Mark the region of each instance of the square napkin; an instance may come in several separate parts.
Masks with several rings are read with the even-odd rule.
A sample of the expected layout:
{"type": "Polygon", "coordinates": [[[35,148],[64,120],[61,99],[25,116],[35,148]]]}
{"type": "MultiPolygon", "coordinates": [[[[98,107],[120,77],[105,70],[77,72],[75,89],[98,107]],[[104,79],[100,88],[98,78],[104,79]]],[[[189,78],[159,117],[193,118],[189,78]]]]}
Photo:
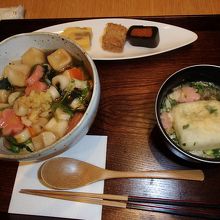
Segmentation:
{"type": "Polygon", "coordinates": [[[23,19],[24,17],[24,7],[20,5],[19,6],[13,7],[4,8],[0,8],[0,20],[9,19],[23,19]]]}
{"type": "MultiPolygon", "coordinates": [[[[9,213],[22,214],[57,217],[77,219],[96,220],[101,220],[102,207],[98,205],[88,204],[76,202],[43,197],[19,193],[20,189],[24,188],[35,189],[49,189],[40,183],[37,177],[37,173],[39,168],[43,162],[30,163],[26,162],[20,162],[18,168],[12,195],[8,211],[9,213]]],[[[84,161],[100,167],[105,168],[106,159],[107,137],[105,136],[98,136],[86,135],[75,146],[69,149],[63,153],[57,156],[58,157],[64,156],[65,157],[70,157],[84,161]]],[[[84,192],[103,193],[104,187],[104,181],[100,181],[74,190],[70,190],[68,191],[84,192]]]]}

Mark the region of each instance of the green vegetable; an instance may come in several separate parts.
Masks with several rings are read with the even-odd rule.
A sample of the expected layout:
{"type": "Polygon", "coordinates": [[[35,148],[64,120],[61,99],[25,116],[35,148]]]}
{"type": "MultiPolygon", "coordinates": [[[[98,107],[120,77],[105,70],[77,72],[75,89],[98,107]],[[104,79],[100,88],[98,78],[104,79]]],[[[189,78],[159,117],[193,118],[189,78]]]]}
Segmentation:
{"type": "Polygon", "coordinates": [[[61,96],[61,99],[58,99],[56,102],[52,103],[52,110],[54,113],[57,108],[61,108],[63,111],[67,113],[71,116],[75,113],[74,112],[70,106],[69,105],[68,101],[67,101],[69,96],[71,93],[74,87],[74,84],[71,82],[66,89],[61,96]]]}
{"type": "Polygon", "coordinates": [[[50,86],[52,82],[52,78],[56,75],[56,71],[51,68],[50,65],[46,64],[43,64],[42,66],[44,69],[44,74],[42,78],[43,81],[49,86],[50,86]]]}
{"type": "Polygon", "coordinates": [[[172,108],[173,107],[176,105],[177,105],[177,101],[173,99],[169,98],[169,100],[172,108]]]}
{"type": "Polygon", "coordinates": [[[208,150],[203,151],[205,154],[214,158],[220,158],[220,148],[216,149],[208,150]]]}
{"type": "Polygon", "coordinates": [[[9,144],[9,150],[10,150],[15,153],[19,153],[21,149],[25,149],[30,152],[33,152],[29,146],[27,145],[31,143],[31,140],[30,139],[22,143],[18,143],[16,139],[12,136],[7,136],[5,137],[9,144]]]}
{"type": "Polygon", "coordinates": [[[19,149],[21,148],[15,145],[11,145],[9,149],[13,152],[15,153],[19,153],[21,149],[19,149]]]}
{"type": "Polygon", "coordinates": [[[196,89],[198,93],[203,93],[206,91],[204,90],[211,89],[215,88],[215,85],[214,84],[209,82],[204,82],[201,81],[197,82],[191,82],[191,86],[195,88],[196,89]]]}
{"type": "Polygon", "coordinates": [[[58,101],[60,102],[56,102],[52,103],[52,111],[55,112],[57,108],[60,108],[65,112],[71,116],[73,116],[74,112],[71,107],[62,103],[62,101],[58,101]]]}
{"type": "Polygon", "coordinates": [[[168,96],[164,101],[164,103],[163,101],[161,108],[162,106],[161,110],[164,111],[169,112],[176,104],[177,106],[177,101],[176,100],[171,98],[168,96]]]}
{"type": "Polygon", "coordinates": [[[71,82],[61,96],[62,98],[59,100],[58,100],[52,104],[52,111],[55,111],[58,107],[62,109],[63,111],[67,113],[71,116],[73,116],[74,112],[74,110],[68,105],[76,98],[78,98],[83,105],[86,105],[89,97],[89,93],[90,91],[89,87],[84,88],[86,89],[80,90],[74,87],[74,82],[75,81],[71,82]]]}
{"type": "Polygon", "coordinates": [[[206,83],[202,82],[192,82],[191,85],[193,87],[197,90],[198,93],[203,93],[204,91],[208,86],[206,83]]]}
{"type": "Polygon", "coordinates": [[[0,89],[8,90],[12,90],[13,88],[13,87],[8,80],[8,78],[4,78],[0,80],[0,89]]]}
{"type": "Polygon", "coordinates": [[[89,94],[89,87],[86,87],[86,88],[82,90],[80,96],[79,97],[80,101],[84,104],[86,104],[89,94]]]}
{"type": "Polygon", "coordinates": [[[179,145],[179,141],[178,140],[175,132],[173,132],[173,133],[169,135],[172,140],[178,145],[179,145]]]}
{"type": "Polygon", "coordinates": [[[210,82],[205,82],[199,81],[201,82],[192,82],[191,81],[190,86],[194,87],[201,96],[201,99],[207,100],[208,99],[216,100],[220,100],[220,88],[218,87],[214,84],[210,82]]]}

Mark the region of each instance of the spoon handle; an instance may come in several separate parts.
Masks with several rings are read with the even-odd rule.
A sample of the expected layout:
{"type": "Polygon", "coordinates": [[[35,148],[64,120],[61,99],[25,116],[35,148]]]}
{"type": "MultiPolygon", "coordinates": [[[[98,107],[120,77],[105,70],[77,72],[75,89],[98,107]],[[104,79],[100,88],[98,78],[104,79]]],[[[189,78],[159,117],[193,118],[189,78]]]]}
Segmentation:
{"type": "Polygon", "coordinates": [[[107,171],[104,176],[104,179],[119,178],[149,178],[168,179],[173,179],[188,180],[192,180],[203,181],[204,179],[204,174],[202,170],[169,170],[149,171],[135,172],[115,171],[107,170],[107,171]]]}

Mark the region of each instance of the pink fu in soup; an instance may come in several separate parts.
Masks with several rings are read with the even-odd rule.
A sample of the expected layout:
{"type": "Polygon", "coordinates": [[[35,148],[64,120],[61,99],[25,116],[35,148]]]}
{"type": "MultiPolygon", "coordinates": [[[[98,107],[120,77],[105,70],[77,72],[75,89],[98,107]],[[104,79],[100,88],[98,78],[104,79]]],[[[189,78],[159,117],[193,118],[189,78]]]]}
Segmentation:
{"type": "Polygon", "coordinates": [[[170,138],[180,147],[184,150],[194,155],[206,158],[220,158],[220,92],[220,88],[213,83],[200,81],[198,82],[192,82],[183,84],[173,89],[165,98],[160,109],[160,117],[163,127],[170,138]]]}
{"type": "Polygon", "coordinates": [[[67,51],[61,48],[51,52],[46,52],[37,48],[30,48],[22,55],[20,60],[13,61],[5,66],[0,83],[0,121],[1,135],[4,139],[5,148],[15,153],[25,153],[37,151],[54,143],[74,128],[78,123],[86,110],[90,100],[93,88],[93,82],[90,76],[87,72],[83,64],[77,60],[67,51]]]}

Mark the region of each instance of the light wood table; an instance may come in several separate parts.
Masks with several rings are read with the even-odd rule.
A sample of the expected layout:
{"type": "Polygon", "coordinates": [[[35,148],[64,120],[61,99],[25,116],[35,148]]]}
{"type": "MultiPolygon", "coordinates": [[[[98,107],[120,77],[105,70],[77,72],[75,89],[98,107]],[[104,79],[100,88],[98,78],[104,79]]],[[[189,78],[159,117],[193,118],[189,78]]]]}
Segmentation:
{"type": "Polygon", "coordinates": [[[65,18],[96,17],[106,17],[129,16],[152,16],[179,15],[183,15],[216,14],[220,14],[220,0],[46,0],[0,0],[0,7],[8,7],[12,6],[23,5],[25,9],[25,18],[29,19],[34,18],[65,18]]]}

